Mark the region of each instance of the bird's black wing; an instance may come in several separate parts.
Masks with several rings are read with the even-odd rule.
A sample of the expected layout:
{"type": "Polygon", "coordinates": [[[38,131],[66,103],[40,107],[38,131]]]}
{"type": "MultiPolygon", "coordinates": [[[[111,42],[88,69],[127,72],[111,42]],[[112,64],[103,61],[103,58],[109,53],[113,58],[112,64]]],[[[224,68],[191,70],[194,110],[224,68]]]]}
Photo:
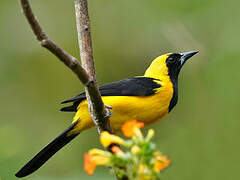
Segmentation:
{"type": "MultiPolygon", "coordinates": [[[[134,77],[110,83],[99,87],[99,89],[101,96],[149,96],[153,94],[154,94],[156,88],[158,88],[162,86],[154,81],[155,80],[156,80],[160,81],[157,79],[145,77],[134,77]]],[[[66,107],[62,108],[61,111],[65,111],[76,112],[79,104],[82,100],[86,99],[86,95],[85,92],[84,92],[70,99],[63,101],[62,104],[66,103],[73,102],[73,105],[66,107]]]]}

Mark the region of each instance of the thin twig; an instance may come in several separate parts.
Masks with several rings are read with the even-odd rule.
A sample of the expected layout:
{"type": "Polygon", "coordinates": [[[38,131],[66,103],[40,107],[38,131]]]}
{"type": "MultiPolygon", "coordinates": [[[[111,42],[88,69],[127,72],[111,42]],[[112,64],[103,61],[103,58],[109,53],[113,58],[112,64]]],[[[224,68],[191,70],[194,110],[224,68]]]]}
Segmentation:
{"type": "Polygon", "coordinates": [[[91,82],[85,89],[89,106],[90,113],[92,117],[92,118],[96,125],[99,133],[103,131],[107,131],[112,132],[112,130],[110,124],[108,120],[108,110],[105,110],[105,108],[101,98],[100,93],[97,86],[93,56],[92,44],[91,40],[90,27],[90,22],[88,12],[87,0],[74,0],[75,6],[76,20],[78,36],[78,40],[79,44],[81,61],[84,68],[85,69],[92,80],[92,84],[91,82]]]}
{"type": "Polygon", "coordinates": [[[19,0],[24,14],[33,31],[41,45],[41,46],[46,48],[47,49],[56,56],[69,68],[76,74],[79,79],[84,85],[88,85],[89,84],[91,80],[89,76],[83,67],[82,67],[77,59],[69,54],[63,49],[54,42],[55,41],[50,40],[46,33],[43,31],[38,21],[34,15],[28,0],[19,0]]]}

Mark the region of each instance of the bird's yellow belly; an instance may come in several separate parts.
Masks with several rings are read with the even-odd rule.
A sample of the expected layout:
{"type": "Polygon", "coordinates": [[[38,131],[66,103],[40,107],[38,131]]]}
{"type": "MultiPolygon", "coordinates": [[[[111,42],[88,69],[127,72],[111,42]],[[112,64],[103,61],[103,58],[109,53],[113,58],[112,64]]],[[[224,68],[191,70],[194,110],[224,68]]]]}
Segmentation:
{"type": "MultiPolygon", "coordinates": [[[[151,96],[104,96],[102,97],[104,104],[111,106],[113,114],[110,118],[111,125],[114,131],[119,131],[122,125],[125,121],[135,119],[142,122],[146,125],[150,124],[163,118],[168,112],[168,108],[172,97],[172,93],[168,91],[163,91],[160,93],[158,93],[151,96]]],[[[79,104],[78,110],[74,118],[73,122],[79,119],[79,123],[78,124],[74,131],[82,131],[90,128],[94,126],[93,122],[88,111],[88,105],[86,99],[79,104]]]]}

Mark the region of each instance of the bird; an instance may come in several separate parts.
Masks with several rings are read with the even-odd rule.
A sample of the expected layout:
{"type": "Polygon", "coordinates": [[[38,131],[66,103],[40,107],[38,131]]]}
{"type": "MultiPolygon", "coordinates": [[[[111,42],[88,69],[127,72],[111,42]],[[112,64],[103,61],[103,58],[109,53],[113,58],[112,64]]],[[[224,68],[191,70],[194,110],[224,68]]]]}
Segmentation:
{"type": "MultiPolygon", "coordinates": [[[[111,125],[114,131],[119,131],[123,123],[132,119],[142,122],[146,125],[151,124],[162,119],[165,116],[174,108],[178,100],[178,77],[181,70],[186,61],[194,55],[198,53],[198,51],[188,51],[190,52],[176,53],[168,53],[160,56],[153,60],[150,65],[142,76],[136,76],[107,84],[99,87],[100,94],[104,103],[112,108],[113,115],[109,119],[111,125]]],[[[92,120],[88,110],[88,105],[85,92],[62,102],[62,104],[68,103],[72,103],[70,106],[64,107],[60,110],[67,112],[75,112],[75,115],[70,126],[47,145],[16,173],[15,176],[20,178],[29,175],[38,169],[50,158],[58,151],[72,140],[83,131],[94,127],[94,123],[92,120]]]]}

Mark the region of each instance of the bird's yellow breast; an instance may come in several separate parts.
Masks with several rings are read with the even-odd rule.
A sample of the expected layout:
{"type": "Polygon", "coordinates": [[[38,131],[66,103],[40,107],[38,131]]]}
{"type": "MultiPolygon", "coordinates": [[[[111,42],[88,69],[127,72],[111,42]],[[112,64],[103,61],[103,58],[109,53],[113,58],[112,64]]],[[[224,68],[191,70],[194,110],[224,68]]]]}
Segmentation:
{"type": "MultiPolygon", "coordinates": [[[[104,104],[112,106],[113,115],[109,118],[114,131],[118,131],[121,127],[121,126],[125,121],[135,119],[139,121],[143,122],[147,125],[159,120],[163,118],[168,113],[168,109],[173,93],[173,87],[170,79],[166,79],[163,81],[158,81],[162,86],[156,90],[155,94],[148,96],[104,96],[102,97],[104,104]]],[[[95,125],[92,120],[88,111],[88,107],[86,99],[79,104],[77,112],[73,120],[73,123],[79,119],[77,126],[74,131],[80,131],[91,128],[95,125]]]]}

